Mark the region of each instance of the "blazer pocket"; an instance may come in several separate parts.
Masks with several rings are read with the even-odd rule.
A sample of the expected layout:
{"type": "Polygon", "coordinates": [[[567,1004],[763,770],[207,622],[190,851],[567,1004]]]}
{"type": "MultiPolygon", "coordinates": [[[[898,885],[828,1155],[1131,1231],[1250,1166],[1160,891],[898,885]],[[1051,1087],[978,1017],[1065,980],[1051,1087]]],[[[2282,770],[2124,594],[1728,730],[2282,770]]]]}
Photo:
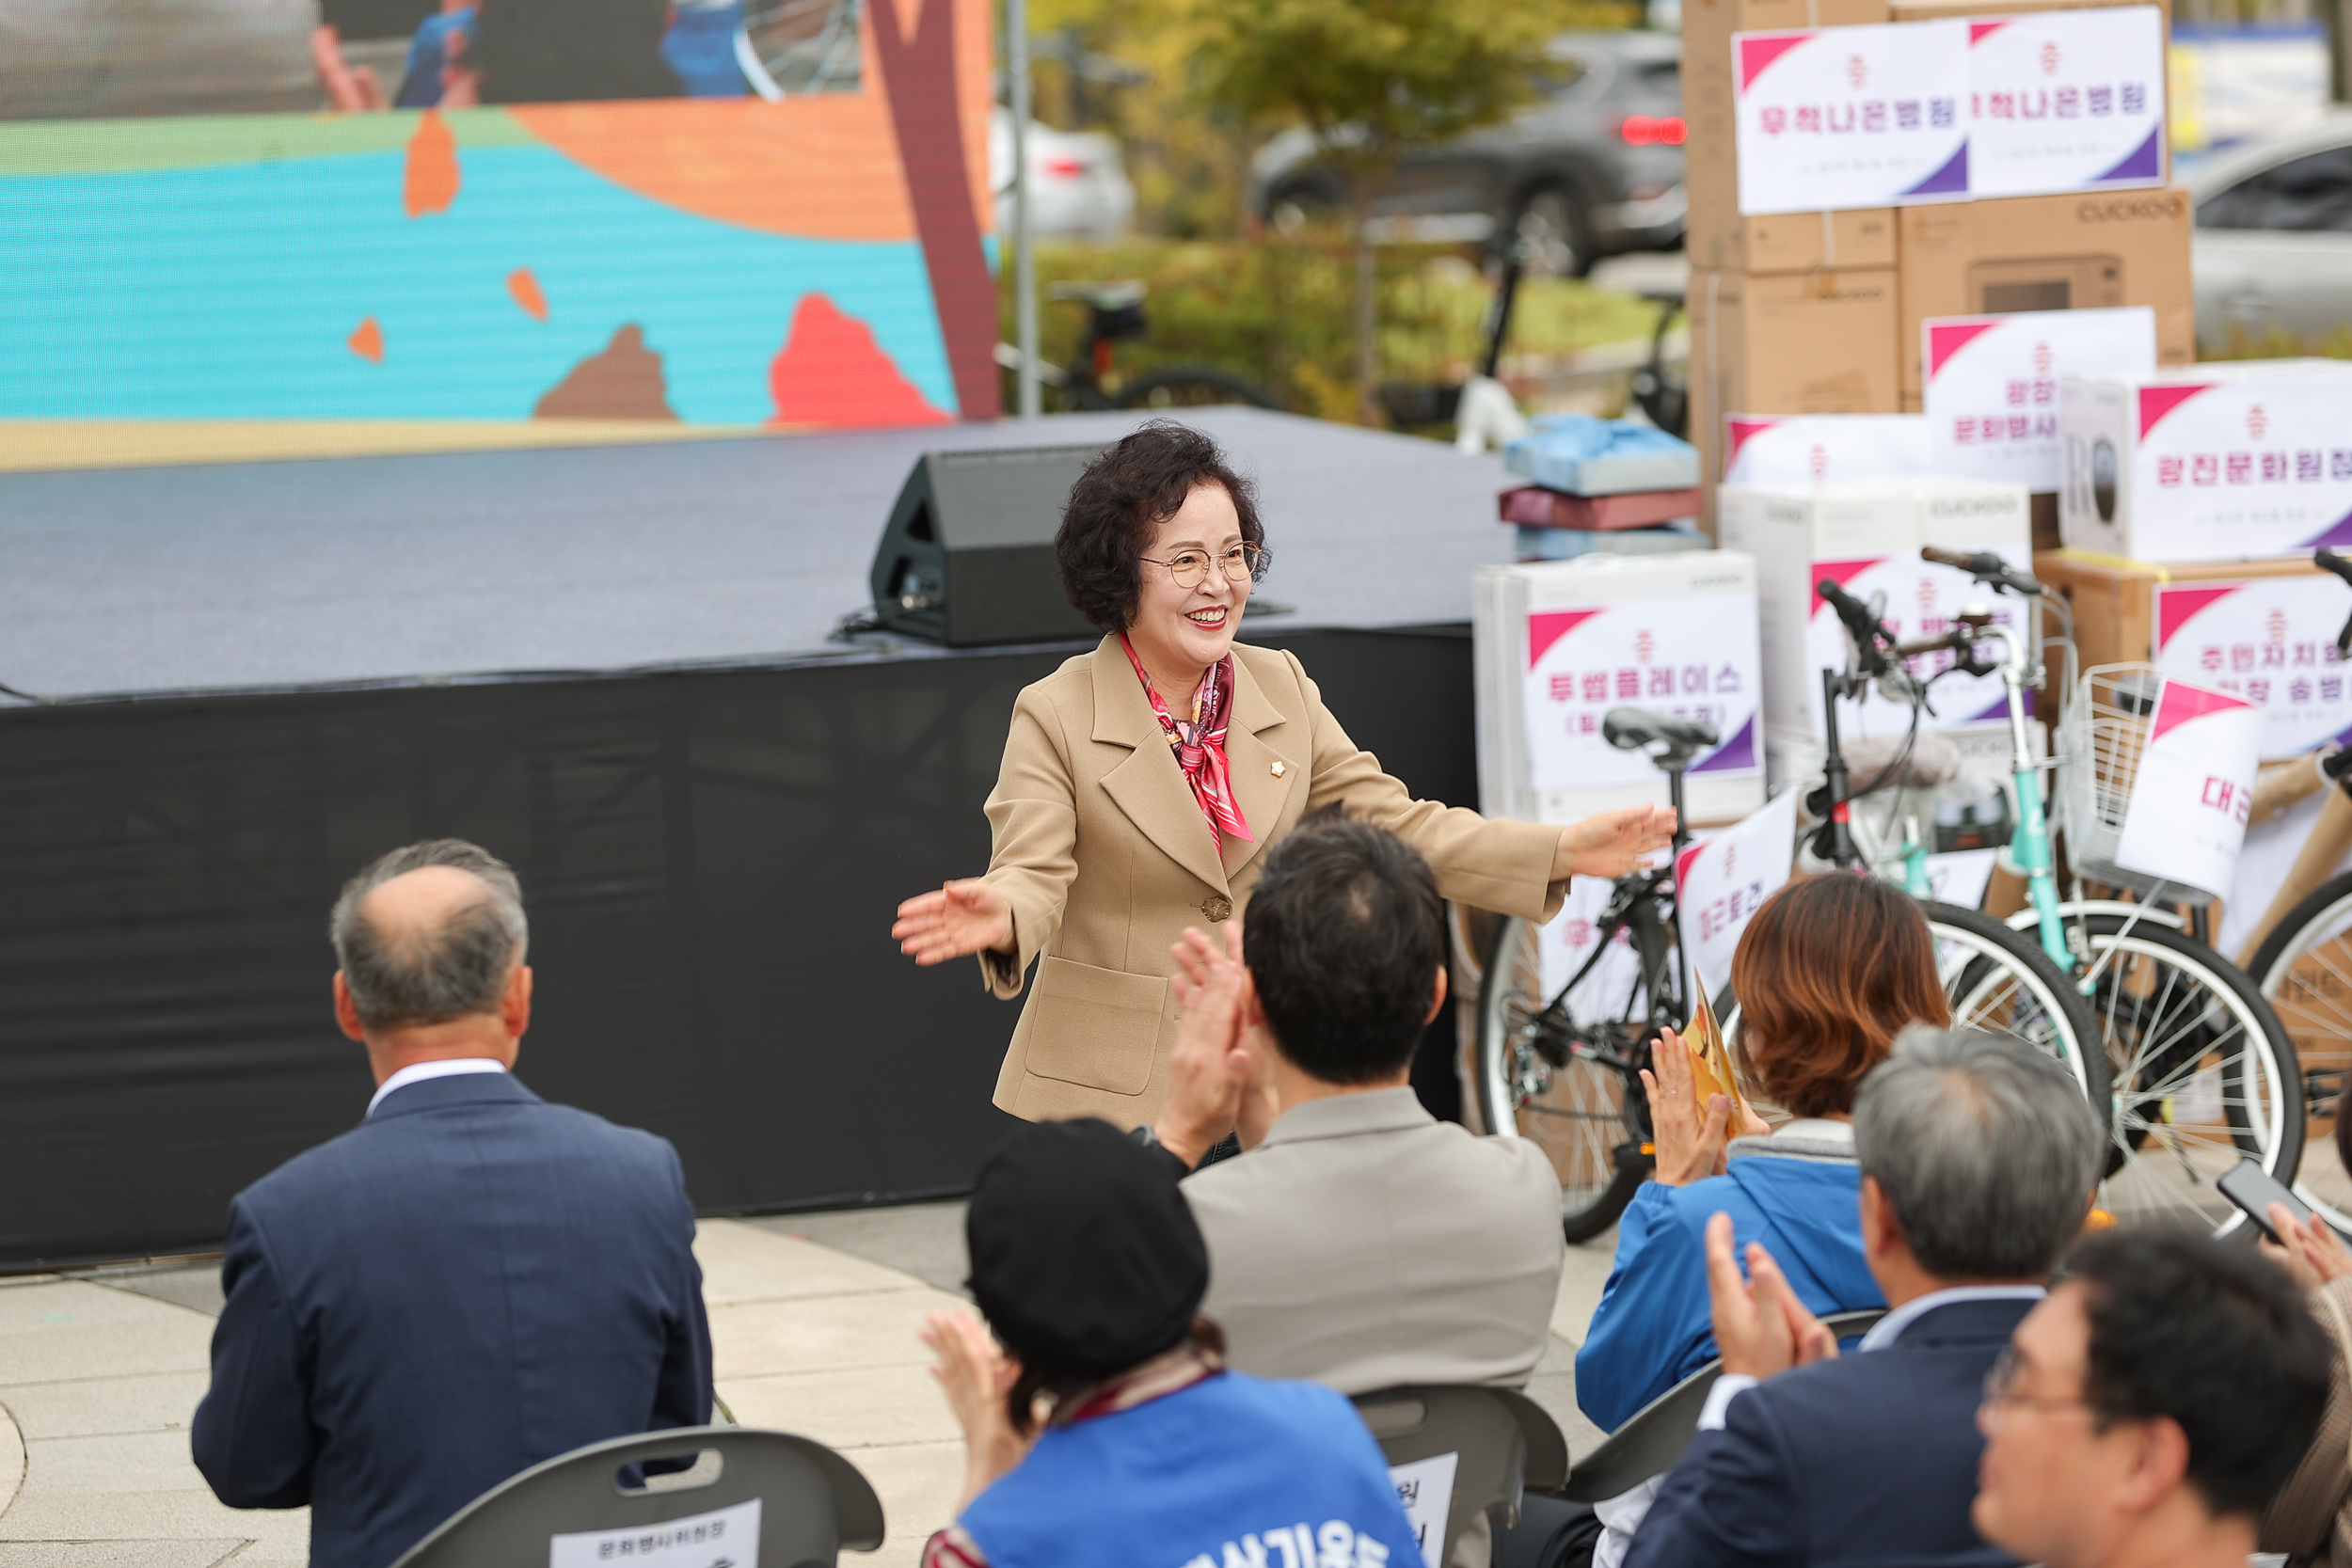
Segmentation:
{"type": "Polygon", "coordinates": [[[1167,979],[1104,969],[1049,956],[1041,958],[1036,983],[1037,1015],[1025,1063],[1031,1073],[1121,1095],[1141,1094],[1150,1079],[1168,991],[1167,979]]]}

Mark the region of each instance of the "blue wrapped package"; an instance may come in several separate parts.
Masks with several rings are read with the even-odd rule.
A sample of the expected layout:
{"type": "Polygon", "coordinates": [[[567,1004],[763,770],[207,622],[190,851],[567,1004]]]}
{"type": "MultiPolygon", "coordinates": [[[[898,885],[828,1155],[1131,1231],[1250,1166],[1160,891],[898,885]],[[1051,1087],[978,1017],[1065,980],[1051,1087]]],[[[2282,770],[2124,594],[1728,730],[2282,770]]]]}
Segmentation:
{"type": "Polygon", "coordinates": [[[1700,483],[1699,455],[1691,444],[1651,426],[1625,420],[1608,420],[1582,414],[1557,414],[1535,418],[1529,435],[1509,443],[1503,451],[1506,468],[1547,487],[1581,497],[1690,488],[1700,483]]]}

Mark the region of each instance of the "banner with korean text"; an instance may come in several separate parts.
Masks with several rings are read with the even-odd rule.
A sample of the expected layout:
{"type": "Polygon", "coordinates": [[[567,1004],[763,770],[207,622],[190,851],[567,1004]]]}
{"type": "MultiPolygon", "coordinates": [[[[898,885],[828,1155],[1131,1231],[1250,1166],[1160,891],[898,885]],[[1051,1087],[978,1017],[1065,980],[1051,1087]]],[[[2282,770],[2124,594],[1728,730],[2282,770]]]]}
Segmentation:
{"type": "Polygon", "coordinates": [[[1654,782],[1660,775],[1646,753],[1613,748],[1602,736],[1602,721],[1611,707],[1634,706],[1712,723],[1721,736],[1718,746],[1695,758],[1690,771],[1726,774],[1759,770],[1758,704],[1761,679],[1756,606],[1752,593],[1695,594],[1581,609],[1531,610],[1528,616],[1528,661],[1523,689],[1531,786],[1538,791],[1654,782]]]}
{"type": "Polygon", "coordinates": [[[1922,323],[1920,349],[1925,374],[1924,403],[1939,473],[2025,483],[2032,491],[2056,492],[2061,481],[2061,452],[2058,416],[2058,377],[2067,374],[2152,375],[2157,368],[2154,310],[2135,307],[1929,319],[1922,323]]]}
{"type": "Polygon", "coordinates": [[[2114,858],[2117,865],[2219,896],[2229,893],[2249,819],[2264,721],[2262,711],[2238,697],[2174,678],[2167,678],[2157,691],[2147,739],[2140,752],[2114,858]]]}
{"type": "Polygon", "coordinates": [[[1732,40],[1739,209],[1749,215],[1905,205],[1934,201],[2100,190],[2162,183],[2166,172],[2164,22],[2159,7],[2129,6],[2070,11],[1735,34],[1732,40]]]}
{"type": "Polygon", "coordinates": [[[1692,986],[1701,981],[1717,993],[1730,981],[1731,962],[1740,939],[1760,903],[1788,881],[1794,858],[1798,789],[1785,788],[1766,805],[1739,823],[1684,849],[1676,865],[1677,927],[1692,986]]]}
{"type": "Polygon", "coordinates": [[[2260,754],[2265,762],[2292,758],[2352,731],[2352,680],[2336,646],[2336,635],[2352,610],[2352,594],[2334,576],[2315,574],[2240,580],[2167,583],[2156,585],[2152,614],[2156,665],[2166,675],[2209,687],[2243,700],[2263,713],[2260,754]]]}

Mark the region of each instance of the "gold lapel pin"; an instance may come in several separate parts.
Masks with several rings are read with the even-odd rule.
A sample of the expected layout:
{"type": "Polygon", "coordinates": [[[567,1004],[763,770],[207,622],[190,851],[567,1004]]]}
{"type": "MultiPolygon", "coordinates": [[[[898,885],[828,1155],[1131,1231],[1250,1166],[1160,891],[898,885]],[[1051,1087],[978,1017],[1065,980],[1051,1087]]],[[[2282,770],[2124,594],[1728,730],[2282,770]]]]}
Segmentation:
{"type": "Polygon", "coordinates": [[[1271,766],[1271,772],[1278,777],[1282,775],[1285,770],[1285,764],[1279,760],[1275,760],[1271,766]]]}

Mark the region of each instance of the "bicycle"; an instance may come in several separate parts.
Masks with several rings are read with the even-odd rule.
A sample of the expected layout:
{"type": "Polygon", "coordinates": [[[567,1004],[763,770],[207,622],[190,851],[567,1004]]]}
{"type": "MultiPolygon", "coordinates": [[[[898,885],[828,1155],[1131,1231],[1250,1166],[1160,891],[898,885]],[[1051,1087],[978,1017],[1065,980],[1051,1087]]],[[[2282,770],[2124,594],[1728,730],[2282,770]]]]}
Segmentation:
{"type": "MultiPolygon", "coordinates": [[[[2122,1220],[2191,1216],[2225,1234],[2244,1220],[2211,1183],[2245,1155],[2282,1180],[2291,1180],[2302,1154],[2302,1123],[2285,1115],[2287,1085],[2299,1083],[2292,1044],[2272,1010],[2245,976],[2156,906],[2169,883],[2090,860],[2085,841],[2092,826],[2093,769],[2111,761],[2080,744],[2067,798],[2076,884],[2070,897],[2058,897],[2056,851],[2026,727],[2024,691],[2047,686],[2041,615],[2028,614],[2029,639],[1992,624],[1989,610],[1968,606],[1953,633],[1899,645],[1871,611],[1826,580],[1818,591],[1837,610],[1862,662],[1884,670],[1897,659],[1950,645],[1969,673],[1992,673],[1973,651],[1976,641],[1999,641],[2011,736],[2012,838],[2009,855],[2023,884],[2008,928],[2031,935],[2090,1015],[2106,1080],[2090,1097],[2109,1106],[2110,1147],[2102,1186],[2102,1208],[2122,1220]],[[2141,896],[2143,902],[2084,898],[2079,879],[2085,871],[2141,896]]],[[[1961,553],[1928,547],[1922,559],[1967,571],[1981,584],[2032,603],[2043,599],[2040,584],[1991,552],[1961,553]]],[[[1925,855],[1912,832],[1901,859],[1915,895],[1924,889],[1925,855]]],[[[2089,713],[2095,681],[2114,681],[2113,672],[2092,671],[2074,698],[2089,713]]],[[[1925,703],[1926,685],[1915,685],[1914,702],[1925,703]]],[[[2094,1075],[2076,1072],[2090,1093],[2094,1075]]]]}
{"type": "MultiPolygon", "coordinates": [[[[1951,631],[1903,642],[1883,625],[1877,612],[1825,578],[1816,592],[1840,616],[1852,652],[1847,669],[1822,671],[1824,730],[1823,783],[1804,802],[1818,822],[1810,844],[1816,857],[1839,871],[1895,877],[1921,905],[1937,945],[1938,960],[1956,1026],[2013,1035],[2052,1055],[2069,1071],[2095,1108],[2110,1099],[2110,1074],[2095,1021],[2069,977],[2070,957],[2063,945],[2035,944],[1990,915],[1932,898],[1925,849],[1915,824],[1907,825],[1904,841],[1891,855],[1880,849],[1854,804],[1891,784],[1903,770],[1932,683],[1946,674],[2001,675],[2010,716],[2013,775],[2018,792],[2015,832],[2030,863],[2038,853],[2045,877],[2050,851],[2024,712],[2023,690],[2040,676],[2040,661],[2028,643],[1979,604],[1965,607],[1951,631]],[[1884,696],[1912,705],[1912,722],[1904,747],[1868,784],[1854,790],[1838,730],[1838,703],[1862,697],[1874,683],[1884,696]],[[1955,662],[1923,682],[1911,672],[1908,661],[1948,651],[1955,662]],[[2003,657],[1994,663],[1979,651],[1984,643],[1999,644],[2003,657]]],[[[1716,1006],[1728,1034],[1737,1028],[1738,1000],[1726,985],[1716,1006]]],[[[2024,593],[2023,584],[1996,556],[1982,561],[2024,593]]]]}
{"type": "Polygon", "coordinates": [[[1675,928],[1673,866],[1689,841],[1684,822],[1684,772],[1696,756],[1721,741],[1712,723],[1622,706],[1603,715],[1603,736],[1619,750],[1655,750],[1651,758],[1665,774],[1677,824],[1666,864],[1618,879],[1596,925],[1593,952],[1557,991],[1547,995],[1536,924],[1499,915],[1480,955],[1483,966],[1478,1000],[1476,1096],[1485,1129],[1527,1137],[1545,1148],[1562,1182],[1562,1225],[1566,1241],[1582,1242],[1613,1226],[1656,1163],[1649,1112],[1640,1079],[1661,1027],[1681,1028],[1689,1017],[1675,928]],[[1622,934],[1634,968],[1621,1006],[1613,1000],[1580,1022],[1571,1000],[1591,983],[1613,999],[1624,981],[1623,964],[1609,964],[1622,934]]]}
{"type": "MultiPolygon", "coordinates": [[[[1084,282],[1056,283],[1048,290],[1051,300],[1081,304],[1088,311],[1087,326],[1071,364],[1062,368],[1039,360],[1038,379],[1058,390],[1060,411],[1152,410],[1227,405],[1279,409],[1280,405],[1266,389],[1242,375],[1211,366],[1184,365],[1166,367],[1128,378],[1116,377],[1115,343],[1147,337],[1150,326],[1144,307],[1149,286],[1139,280],[1103,283],[1084,282]]],[[[999,342],[994,356],[1001,367],[1018,372],[1022,356],[1018,348],[999,342]]]]}
{"type": "MultiPolygon", "coordinates": [[[[2288,1030],[2300,1064],[2307,1156],[2318,1154],[2317,1168],[2297,1170],[2295,1193],[2341,1230],[2352,1230],[2352,1179],[2336,1157],[2332,1139],[2317,1125],[2340,1116],[2347,1069],[2352,1069],[2352,872],[2331,875],[2352,847],[2352,750],[2325,747],[2279,772],[2291,799],[2325,788],[2328,797],[2292,869],[2250,941],[2244,967],[2288,1030]]],[[[2329,549],[2316,551],[2313,562],[2352,584],[2352,563],[2329,549]]],[[[2352,619],[2348,619],[2336,639],[2339,657],[2352,655],[2352,619]]],[[[2254,818],[2260,821],[2266,804],[2258,791],[2254,818]]]]}

